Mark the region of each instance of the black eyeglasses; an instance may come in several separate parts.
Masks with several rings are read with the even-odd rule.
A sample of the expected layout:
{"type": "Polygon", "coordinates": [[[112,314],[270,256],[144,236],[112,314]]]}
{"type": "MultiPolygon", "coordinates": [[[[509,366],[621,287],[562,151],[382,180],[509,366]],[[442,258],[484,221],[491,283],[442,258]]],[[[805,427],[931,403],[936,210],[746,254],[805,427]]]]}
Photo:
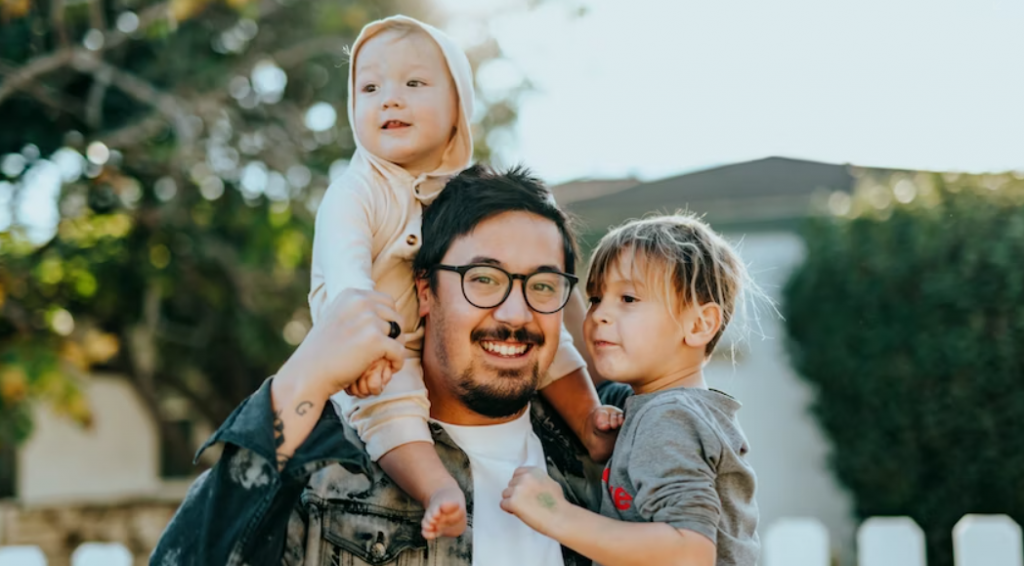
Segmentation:
{"type": "Polygon", "coordinates": [[[467,301],[478,308],[487,309],[494,308],[502,304],[510,294],[515,279],[522,280],[522,289],[526,303],[533,310],[541,314],[552,314],[564,308],[568,301],[574,286],[579,280],[576,276],[552,270],[541,270],[528,275],[512,274],[497,266],[486,264],[471,264],[462,266],[436,265],[431,269],[455,272],[460,274],[463,294],[467,301]]]}

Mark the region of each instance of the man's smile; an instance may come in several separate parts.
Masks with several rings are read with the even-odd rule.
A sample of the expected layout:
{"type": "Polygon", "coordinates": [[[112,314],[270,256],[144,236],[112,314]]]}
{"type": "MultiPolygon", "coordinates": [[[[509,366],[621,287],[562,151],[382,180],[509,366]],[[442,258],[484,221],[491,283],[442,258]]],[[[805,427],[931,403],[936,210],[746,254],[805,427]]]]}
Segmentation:
{"type": "Polygon", "coordinates": [[[491,354],[506,358],[517,358],[525,356],[528,351],[532,348],[532,344],[528,344],[519,342],[501,342],[488,340],[479,342],[483,350],[491,354]]]}

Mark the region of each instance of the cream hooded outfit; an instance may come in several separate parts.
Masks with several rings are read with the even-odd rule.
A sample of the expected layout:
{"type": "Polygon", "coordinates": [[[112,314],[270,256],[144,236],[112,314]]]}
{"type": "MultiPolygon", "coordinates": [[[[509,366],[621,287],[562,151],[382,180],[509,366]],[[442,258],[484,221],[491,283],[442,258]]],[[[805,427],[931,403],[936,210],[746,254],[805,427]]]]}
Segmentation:
{"type": "MultiPolygon", "coordinates": [[[[470,165],[473,149],[469,122],[473,112],[474,97],[471,67],[464,53],[448,36],[431,26],[404,16],[395,16],[367,24],[352,46],[348,82],[348,115],[357,147],[346,172],[329,187],[317,213],[313,250],[311,288],[309,299],[314,325],[325,307],[345,288],[372,289],[392,296],[402,320],[398,321],[408,338],[405,363],[379,396],[359,399],[340,392],[333,397],[365,443],[370,457],[376,460],[395,447],[412,442],[433,442],[427,426],[429,406],[420,363],[422,332],[418,327],[418,307],[411,261],[420,248],[422,211],[438,196],[449,178],[470,165]],[[440,46],[457,89],[460,115],[438,170],[415,177],[401,167],[365,151],[354,128],[354,69],[360,48],[368,39],[397,22],[421,28],[440,46]]],[[[542,387],[585,365],[563,325],[558,352],[542,387]]]]}

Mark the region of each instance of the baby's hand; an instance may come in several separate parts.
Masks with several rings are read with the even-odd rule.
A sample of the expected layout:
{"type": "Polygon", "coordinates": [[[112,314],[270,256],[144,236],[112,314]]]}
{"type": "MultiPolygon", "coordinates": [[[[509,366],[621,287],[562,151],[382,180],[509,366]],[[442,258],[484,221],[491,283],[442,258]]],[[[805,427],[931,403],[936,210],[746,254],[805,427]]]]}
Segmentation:
{"type": "Polygon", "coordinates": [[[354,382],[345,390],[350,396],[358,398],[364,398],[381,394],[392,376],[392,368],[391,363],[384,359],[380,359],[375,362],[354,382]]]}
{"type": "Polygon", "coordinates": [[[596,462],[605,462],[611,455],[617,438],[618,432],[624,421],[624,414],[620,409],[607,405],[601,405],[590,414],[588,431],[584,443],[592,459],[596,462]]]}
{"type": "Polygon", "coordinates": [[[533,529],[543,534],[550,532],[550,526],[556,524],[562,511],[569,505],[565,500],[561,486],[549,477],[543,468],[531,467],[520,467],[515,472],[508,486],[502,493],[501,509],[515,515],[533,529]]]}

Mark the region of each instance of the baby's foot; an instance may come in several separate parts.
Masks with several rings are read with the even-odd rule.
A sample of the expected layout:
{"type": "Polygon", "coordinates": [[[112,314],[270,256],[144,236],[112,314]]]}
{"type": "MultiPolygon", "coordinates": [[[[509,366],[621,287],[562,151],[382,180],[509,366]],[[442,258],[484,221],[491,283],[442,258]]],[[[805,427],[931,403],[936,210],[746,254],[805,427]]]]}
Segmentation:
{"type": "Polygon", "coordinates": [[[467,527],[465,496],[459,488],[442,488],[433,493],[427,503],[424,517],[422,521],[422,534],[426,539],[431,540],[441,536],[456,537],[462,534],[467,527]]]}

